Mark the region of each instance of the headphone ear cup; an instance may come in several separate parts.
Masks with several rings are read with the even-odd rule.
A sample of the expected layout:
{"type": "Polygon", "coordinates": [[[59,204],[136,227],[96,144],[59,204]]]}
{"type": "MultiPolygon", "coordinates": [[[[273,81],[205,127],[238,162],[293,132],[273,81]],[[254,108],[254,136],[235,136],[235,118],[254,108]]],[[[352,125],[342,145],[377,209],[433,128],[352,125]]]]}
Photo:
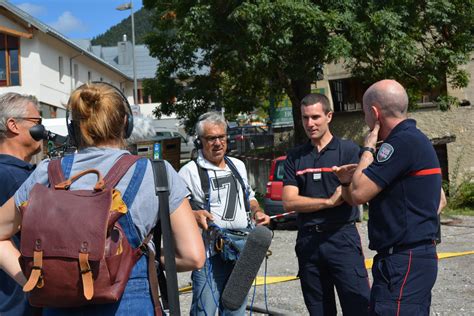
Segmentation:
{"type": "Polygon", "coordinates": [[[133,131],[134,125],[133,119],[133,115],[131,115],[127,114],[127,121],[125,129],[125,133],[124,138],[126,139],[130,137],[133,131]]]}
{"type": "Polygon", "coordinates": [[[199,138],[198,136],[193,142],[195,146],[196,149],[202,149],[202,143],[200,139],[199,138]]]}
{"type": "Polygon", "coordinates": [[[67,123],[67,127],[69,139],[69,145],[74,146],[78,145],[77,144],[77,141],[75,136],[75,132],[74,125],[72,121],[70,121],[67,123]]]}

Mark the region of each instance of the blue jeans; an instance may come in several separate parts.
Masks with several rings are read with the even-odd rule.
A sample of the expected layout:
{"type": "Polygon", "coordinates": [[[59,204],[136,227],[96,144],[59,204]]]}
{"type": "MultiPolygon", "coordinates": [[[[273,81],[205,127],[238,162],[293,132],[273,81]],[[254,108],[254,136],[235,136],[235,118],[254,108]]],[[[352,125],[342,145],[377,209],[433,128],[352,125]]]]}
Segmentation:
{"type": "Polygon", "coordinates": [[[220,299],[220,297],[225,287],[227,281],[234,267],[234,263],[230,262],[226,262],[222,260],[219,254],[207,259],[203,268],[192,272],[192,284],[193,294],[190,315],[197,315],[214,316],[217,310],[219,311],[219,315],[245,315],[246,300],[238,310],[232,311],[224,308],[220,299]]]}
{"type": "Polygon", "coordinates": [[[122,297],[118,302],[110,304],[104,304],[92,305],[75,308],[43,308],[43,316],[67,316],[71,315],[76,316],[96,316],[119,315],[128,316],[135,315],[154,316],[154,308],[151,296],[149,283],[147,277],[148,271],[147,258],[144,254],[136,264],[132,270],[131,274],[122,297]]]}

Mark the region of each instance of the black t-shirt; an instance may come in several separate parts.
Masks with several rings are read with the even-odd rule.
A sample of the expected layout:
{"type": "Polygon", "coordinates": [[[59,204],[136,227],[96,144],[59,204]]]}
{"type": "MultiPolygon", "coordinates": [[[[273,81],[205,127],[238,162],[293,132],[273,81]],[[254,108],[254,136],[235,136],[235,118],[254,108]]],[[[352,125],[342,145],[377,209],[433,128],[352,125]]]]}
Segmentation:
{"type": "MultiPolygon", "coordinates": [[[[319,152],[317,150],[310,141],[289,151],[285,163],[284,185],[290,185],[298,187],[300,195],[308,197],[321,198],[330,198],[340,184],[338,179],[335,174],[330,171],[330,167],[354,163],[358,163],[359,159],[360,147],[353,142],[333,137],[326,147],[319,152]]],[[[309,213],[298,213],[297,218],[298,227],[301,228],[307,226],[319,224],[345,223],[355,220],[358,216],[357,208],[345,203],[335,207],[309,213]]]]}
{"type": "Polygon", "coordinates": [[[370,244],[369,249],[378,250],[397,245],[405,245],[425,240],[435,240],[438,227],[437,210],[440,202],[441,180],[441,173],[438,159],[435,151],[430,141],[421,131],[416,128],[416,122],[408,118],[397,125],[383,143],[378,151],[374,161],[368,168],[363,171],[365,175],[382,188],[381,192],[369,202],[369,219],[368,228],[370,244]]]}

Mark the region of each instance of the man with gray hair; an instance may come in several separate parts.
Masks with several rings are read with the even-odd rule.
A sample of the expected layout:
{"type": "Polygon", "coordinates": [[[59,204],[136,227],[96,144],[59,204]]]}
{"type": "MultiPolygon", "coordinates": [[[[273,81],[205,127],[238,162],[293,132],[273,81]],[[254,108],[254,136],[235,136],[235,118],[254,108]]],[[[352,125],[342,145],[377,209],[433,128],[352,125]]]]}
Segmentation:
{"type": "MultiPolygon", "coordinates": [[[[35,141],[31,136],[29,132],[30,128],[42,122],[36,99],[32,97],[10,92],[0,96],[0,180],[0,205],[4,204],[16,191],[19,187],[28,177],[35,167],[29,163],[32,157],[41,151],[41,141],[35,141]]],[[[17,315],[33,315],[33,310],[29,305],[21,287],[11,278],[4,272],[0,270],[0,315],[4,316],[17,315]]],[[[15,237],[13,241],[18,245],[19,240],[15,237]]]]}
{"type": "Polygon", "coordinates": [[[179,172],[191,193],[191,202],[198,225],[203,229],[203,236],[206,246],[207,258],[205,266],[201,269],[193,271],[192,275],[193,287],[193,295],[190,315],[215,315],[217,309],[221,315],[245,315],[246,301],[235,311],[227,310],[222,304],[220,298],[234,266],[236,258],[231,258],[225,246],[220,238],[215,238],[216,234],[225,234],[226,238],[232,239],[236,236],[245,236],[246,232],[255,225],[266,225],[271,221],[260,207],[250,186],[247,179],[247,173],[244,163],[238,159],[226,156],[227,146],[227,124],[223,116],[217,112],[209,112],[200,116],[196,127],[197,138],[195,142],[198,152],[197,159],[184,165],[179,172]]]}
{"type": "Polygon", "coordinates": [[[332,168],[343,185],[342,195],[345,200],[355,204],[369,203],[369,220],[368,224],[369,248],[377,252],[372,265],[373,283],[370,300],[370,315],[430,315],[431,290],[435,283],[437,274],[437,258],[435,241],[438,229],[438,219],[437,214],[445,204],[440,166],[436,153],[429,139],[417,128],[415,120],[407,118],[408,96],[402,85],[393,80],[382,80],[371,85],[363,97],[363,107],[366,123],[370,129],[364,143],[364,151],[358,164],[353,164],[332,168]],[[376,144],[378,140],[384,141],[376,152],[376,144]]]}

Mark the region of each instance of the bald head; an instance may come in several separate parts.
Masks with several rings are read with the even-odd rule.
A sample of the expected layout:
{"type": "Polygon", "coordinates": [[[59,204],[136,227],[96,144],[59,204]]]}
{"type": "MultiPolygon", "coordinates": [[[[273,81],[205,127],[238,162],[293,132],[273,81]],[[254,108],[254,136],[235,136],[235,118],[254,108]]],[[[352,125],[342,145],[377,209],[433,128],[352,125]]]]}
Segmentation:
{"type": "Polygon", "coordinates": [[[379,108],[383,116],[388,117],[405,118],[407,113],[408,105],[408,96],[405,90],[401,84],[394,80],[381,80],[370,86],[364,94],[363,101],[364,106],[375,106],[379,108]]]}

